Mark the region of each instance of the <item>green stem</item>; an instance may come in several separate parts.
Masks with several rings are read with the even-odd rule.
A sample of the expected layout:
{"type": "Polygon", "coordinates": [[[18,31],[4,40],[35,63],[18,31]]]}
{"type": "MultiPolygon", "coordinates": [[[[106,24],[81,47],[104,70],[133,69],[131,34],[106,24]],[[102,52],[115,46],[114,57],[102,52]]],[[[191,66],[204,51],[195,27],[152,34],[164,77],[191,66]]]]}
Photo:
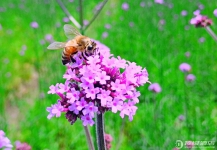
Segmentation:
{"type": "Polygon", "coordinates": [[[63,11],[68,17],[76,27],[80,29],[81,27],[81,26],[76,20],[69,12],[61,0],[57,0],[58,3],[63,11]]]}
{"type": "Polygon", "coordinates": [[[216,42],[217,42],[217,36],[216,35],[208,25],[206,28],[205,26],[206,31],[211,35],[216,42]]]}
{"type": "Polygon", "coordinates": [[[92,139],[90,133],[88,126],[84,126],[84,128],[87,140],[88,144],[89,150],[95,150],[95,148],[94,148],[92,139]]]}
{"type": "Polygon", "coordinates": [[[117,142],[116,150],[119,150],[120,148],[121,143],[122,141],[123,135],[123,131],[126,124],[126,119],[124,118],[122,122],[121,129],[120,128],[119,136],[117,140],[118,144],[117,142]]]}
{"type": "Polygon", "coordinates": [[[104,0],[102,3],[102,4],[100,8],[93,17],[90,21],[89,24],[82,30],[86,31],[90,25],[94,22],[97,17],[107,2],[109,0],[104,0]]]}
{"type": "Polygon", "coordinates": [[[80,16],[80,24],[81,26],[80,31],[82,35],[84,34],[83,25],[83,11],[82,0],[79,0],[79,8],[80,14],[79,12],[80,16]]]}

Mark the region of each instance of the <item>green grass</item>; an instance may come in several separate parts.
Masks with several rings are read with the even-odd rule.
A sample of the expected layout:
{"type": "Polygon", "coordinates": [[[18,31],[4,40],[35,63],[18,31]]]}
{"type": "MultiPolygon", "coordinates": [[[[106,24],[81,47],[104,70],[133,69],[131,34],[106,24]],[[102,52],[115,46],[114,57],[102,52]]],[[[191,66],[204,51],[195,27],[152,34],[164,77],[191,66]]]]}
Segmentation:
{"type": "MultiPolygon", "coordinates": [[[[182,1],[168,1],[163,5],[156,4],[150,0],[144,1],[146,5],[143,9],[139,4],[143,0],[135,1],[122,1],[111,0],[106,5],[96,20],[84,34],[103,43],[109,47],[115,56],[119,56],[147,68],[151,82],[158,82],[162,88],[162,92],[156,95],[148,91],[148,84],[140,88],[141,94],[137,112],[132,122],[126,121],[123,130],[121,130],[122,120],[119,115],[108,112],[105,115],[105,123],[106,133],[110,133],[114,139],[112,143],[112,149],[116,149],[118,142],[121,150],[160,149],[171,149],[175,147],[175,141],[179,139],[185,141],[190,140],[194,141],[203,140],[216,140],[217,112],[216,101],[217,103],[217,88],[216,84],[217,66],[216,60],[217,56],[216,48],[217,44],[203,28],[195,28],[188,23],[193,16],[193,12],[198,8],[198,4],[203,4],[204,6],[202,13],[212,18],[214,23],[211,28],[217,32],[217,19],[213,14],[214,9],[216,8],[217,2],[209,0],[193,1],[184,0],[182,1]],[[186,84],[184,80],[184,74],[178,69],[179,65],[184,62],[189,63],[192,67],[192,72],[196,77],[196,81],[191,84],[186,84]],[[186,113],[186,104],[187,106],[187,120],[180,122],[177,117],[186,113]],[[121,10],[121,6],[123,2],[128,2],[130,7],[128,11],[121,10]],[[164,18],[165,24],[163,30],[159,30],[159,20],[164,18]],[[106,31],[109,35],[106,39],[102,38],[102,33],[106,31]],[[182,9],[188,12],[187,16],[181,16],[182,9]],[[111,29],[104,29],[107,23],[111,24],[111,29]],[[199,40],[203,36],[206,42],[200,44],[199,40]],[[187,50],[192,54],[189,58],[185,57],[187,50]],[[166,6],[171,3],[173,4],[173,9],[166,6]],[[120,134],[122,134],[121,141],[117,140],[120,134]],[[128,26],[130,22],[134,23],[133,27],[128,26]],[[188,26],[189,30],[184,29],[188,26]]],[[[3,27],[0,31],[0,60],[1,64],[0,75],[0,129],[3,129],[12,142],[18,140],[29,143],[33,149],[67,150],[69,149],[78,150],[87,149],[86,140],[81,121],[77,121],[74,125],[70,125],[63,115],[59,118],[48,120],[47,116],[46,108],[57,101],[58,96],[46,94],[50,85],[63,82],[62,76],[66,69],[61,63],[61,51],[47,51],[48,41],[44,45],[40,45],[40,41],[47,34],[52,34],[55,40],[60,41],[65,41],[66,39],[62,28],[64,24],[62,20],[65,15],[59,6],[56,1],[31,1],[23,0],[21,1],[11,0],[0,2],[0,8],[4,8],[5,12],[0,12],[0,23],[3,27]],[[37,21],[40,26],[36,29],[32,29],[29,24],[33,21],[37,21]],[[20,53],[22,45],[28,46],[25,55],[21,56],[20,53]],[[55,23],[61,23],[60,29],[55,27],[55,23]],[[20,10],[21,3],[25,8],[20,10]]],[[[94,8],[100,1],[88,1],[84,0],[84,19],[89,20],[93,17],[94,8]]],[[[78,5],[78,1],[71,3],[65,0],[63,2],[74,17],[79,21],[79,14],[77,10],[78,5]]],[[[94,126],[90,130],[94,134],[94,126]]]]}

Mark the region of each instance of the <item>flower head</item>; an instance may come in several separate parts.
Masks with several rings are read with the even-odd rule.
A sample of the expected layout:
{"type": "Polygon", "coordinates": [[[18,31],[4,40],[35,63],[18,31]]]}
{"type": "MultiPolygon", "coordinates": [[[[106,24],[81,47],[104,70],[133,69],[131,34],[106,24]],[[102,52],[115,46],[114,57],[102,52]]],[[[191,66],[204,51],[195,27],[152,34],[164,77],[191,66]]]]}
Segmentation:
{"type": "Polygon", "coordinates": [[[204,16],[199,14],[197,15],[193,18],[190,20],[190,24],[196,25],[194,26],[196,27],[206,27],[212,25],[212,20],[210,19],[206,16],[204,16]]]}
{"type": "Polygon", "coordinates": [[[216,8],[213,12],[216,17],[217,17],[217,10],[216,8]]]}
{"type": "Polygon", "coordinates": [[[5,135],[4,131],[0,130],[0,149],[3,148],[9,150],[11,150],[13,146],[12,146],[10,141],[5,135]]]}
{"type": "Polygon", "coordinates": [[[99,54],[94,55],[87,57],[87,60],[81,58],[79,52],[73,57],[76,61],[75,63],[67,64],[67,68],[66,72],[63,77],[66,79],[65,83],[59,83],[50,87],[49,94],[56,94],[60,96],[60,99],[57,104],[51,105],[53,106],[46,108],[49,113],[48,118],[49,119],[55,116],[58,117],[63,113],[66,112],[66,117],[72,125],[78,118],[82,121],[84,126],[94,124],[94,113],[103,113],[107,111],[110,111],[114,113],[118,113],[119,111],[121,117],[128,116],[131,121],[136,112],[137,108],[135,104],[139,102],[140,91],[139,93],[135,88],[143,85],[148,82],[148,75],[147,70],[139,66],[135,63],[132,63],[123,59],[120,57],[116,58],[111,55],[109,51],[109,48],[102,44],[97,41],[97,45],[99,49],[99,54]],[[121,68],[123,72],[120,71],[121,68]]]}
{"type": "Polygon", "coordinates": [[[32,149],[30,145],[26,143],[21,143],[20,141],[16,141],[15,146],[16,144],[16,150],[31,150],[32,149]]]}
{"type": "Polygon", "coordinates": [[[125,3],[122,4],[122,9],[124,10],[128,10],[129,8],[129,4],[125,2],[125,3]]]}
{"type": "Polygon", "coordinates": [[[30,24],[32,28],[38,28],[39,27],[38,23],[34,21],[35,22],[31,22],[31,24],[30,24]]]}
{"type": "Polygon", "coordinates": [[[148,89],[153,92],[156,93],[160,93],[162,90],[159,84],[157,83],[152,83],[149,87],[148,89]]]}
{"type": "Polygon", "coordinates": [[[179,69],[183,72],[189,72],[191,70],[191,66],[190,65],[186,63],[182,63],[181,65],[180,63],[179,69]]]}
{"type": "Polygon", "coordinates": [[[186,81],[187,81],[191,82],[195,80],[196,77],[192,74],[188,74],[186,77],[186,81]]]}
{"type": "Polygon", "coordinates": [[[109,134],[104,134],[105,141],[106,147],[107,150],[110,150],[111,148],[111,143],[113,139],[111,135],[109,134]]]}

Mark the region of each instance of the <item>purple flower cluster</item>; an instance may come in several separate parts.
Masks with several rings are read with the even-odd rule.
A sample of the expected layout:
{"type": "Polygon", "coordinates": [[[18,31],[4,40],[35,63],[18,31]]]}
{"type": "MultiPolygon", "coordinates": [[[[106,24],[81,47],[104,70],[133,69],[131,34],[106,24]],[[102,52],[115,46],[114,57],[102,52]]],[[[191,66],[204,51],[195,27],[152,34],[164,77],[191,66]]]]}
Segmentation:
{"type": "Polygon", "coordinates": [[[3,148],[9,150],[11,150],[13,146],[12,146],[10,141],[6,136],[5,138],[5,134],[4,131],[0,130],[0,149],[3,148]]]}
{"type": "Polygon", "coordinates": [[[194,12],[194,14],[196,14],[194,18],[191,19],[190,24],[196,25],[194,26],[196,27],[206,27],[212,25],[212,20],[210,19],[206,16],[201,15],[200,12],[194,12]]]}
{"type": "Polygon", "coordinates": [[[66,113],[66,117],[72,125],[78,118],[82,120],[84,126],[91,125],[91,127],[94,123],[94,113],[103,113],[107,111],[111,111],[115,113],[119,112],[122,119],[125,115],[128,116],[130,121],[132,120],[136,112],[137,108],[135,105],[139,102],[140,91],[139,93],[135,88],[143,85],[148,82],[148,74],[146,69],[136,65],[136,63],[127,61],[120,57],[116,58],[109,53],[109,49],[98,42],[96,42],[99,48],[100,55],[97,54],[87,57],[87,60],[82,59],[79,54],[74,56],[76,62],[71,64],[67,64],[67,71],[62,77],[66,79],[65,83],[58,83],[55,85],[50,86],[49,94],[57,94],[60,98],[57,103],[46,109],[49,113],[48,118],[49,119],[55,116],[59,117],[63,111],[66,113]]]}
{"type": "Polygon", "coordinates": [[[191,66],[187,63],[184,63],[180,64],[179,68],[182,72],[186,73],[186,78],[185,76],[186,81],[190,82],[194,81],[196,77],[192,74],[188,74],[191,70],[191,66]]]}

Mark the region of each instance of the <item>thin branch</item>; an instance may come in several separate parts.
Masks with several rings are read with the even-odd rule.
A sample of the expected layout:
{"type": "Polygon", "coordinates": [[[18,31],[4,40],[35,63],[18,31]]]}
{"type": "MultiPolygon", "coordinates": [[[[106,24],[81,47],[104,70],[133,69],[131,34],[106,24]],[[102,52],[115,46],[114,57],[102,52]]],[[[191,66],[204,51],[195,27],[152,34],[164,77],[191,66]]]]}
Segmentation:
{"type": "Polygon", "coordinates": [[[82,0],[79,0],[79,4],[80,18],[80,23],[81,27],[80,30],[81,34],[84,34],[83,25],[83,11],[82,0]]]}
{"type": "Polygon", "coordinates": [[[108,0],[105,0],[101,3],[101,7],[99,9],[90,21],[89,24],[82,30],[86,31],[91,24],[92,24],[99,14],[103,8],[105,4],[106,4],[108,0]]]}
{"type": "Polygon", "coordinates": [[[64,12],[76,27],[80,29],[81,27],[81,26],[76,20],[69,12],[65,6],[62,2],[61,0],[57,0],[58,3],[64,12]]]}
{"type": "Polygon", "coordinates": [[[213,32],[211,28],[207,26],[206,28],[205,26],[206,31],[211,35],[216,42],[217,42],[217,37],[215,33],[213,32]]]}
{"type": "Polygon", "coordinates": [[[95,148],[94,148],[92,139],[90,133],[88,126],[84,126],[84,128],[86,136],[88,143],[89,150],[95,150],[95,148]]]}

